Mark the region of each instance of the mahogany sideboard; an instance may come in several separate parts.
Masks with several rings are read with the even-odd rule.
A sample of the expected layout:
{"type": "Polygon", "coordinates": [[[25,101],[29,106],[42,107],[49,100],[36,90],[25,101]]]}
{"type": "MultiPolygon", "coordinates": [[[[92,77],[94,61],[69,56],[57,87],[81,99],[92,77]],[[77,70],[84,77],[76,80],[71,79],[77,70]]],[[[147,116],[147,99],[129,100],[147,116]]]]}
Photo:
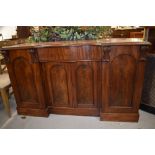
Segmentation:
{"type": "Polygon", "coordinates": [[[50,113],[59,114],[84,115],[93,116],[100,116],[100,120],[119,121],[138,121],[139,117],[139,109],[143,84],[144,72],[146,58],[146,53],[151,43],[137,39],[116,39],[107,39],[91,41],[64,41],[56,42],[34,43],[27,43],[13,46],[3,47],[2,49],[7,65],[9,74],[13,88],[16,101],[18,114],[47,117],[50,113]]]}

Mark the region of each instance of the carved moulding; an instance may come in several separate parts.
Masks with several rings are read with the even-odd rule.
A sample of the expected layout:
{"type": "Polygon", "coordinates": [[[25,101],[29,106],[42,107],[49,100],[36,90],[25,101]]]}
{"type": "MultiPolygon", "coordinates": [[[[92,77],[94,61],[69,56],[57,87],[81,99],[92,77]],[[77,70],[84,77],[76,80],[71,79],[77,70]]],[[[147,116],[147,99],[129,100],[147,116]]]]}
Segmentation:
{"type": "Polygon", "coordinates": [[[104,54],[103,59],[104,62],[109,62],[110,60],[109,52],[111,51],[111,46],[103,46],[103,50],[104,54]]]}
{"type": "Polygon", "coordinates": [[[37,49],[29,49],[29,52],[31,56],[32,63],[35,63],[39,62],[38,57],[37,49]]]}

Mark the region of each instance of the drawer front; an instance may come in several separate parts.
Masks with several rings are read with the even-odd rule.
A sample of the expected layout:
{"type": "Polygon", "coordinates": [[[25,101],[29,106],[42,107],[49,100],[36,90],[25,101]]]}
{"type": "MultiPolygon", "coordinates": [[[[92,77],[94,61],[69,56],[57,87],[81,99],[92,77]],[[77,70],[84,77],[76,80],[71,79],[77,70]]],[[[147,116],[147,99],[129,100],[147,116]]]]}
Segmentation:
{"type": "Polygon", "coordinates": [[[42,48],[38,49],[38,55],[39,61],[43,62],[54,61],[70,61],[87,60],[100,60],[102,56],[101,57],[102,50],[101,52],[101,47],[93,46],[75,46],[73,47],[58,47],[42,48]]]}
{"type": "Polygon", "coordinates": [[[121,56],[129,56],[134,58],[132,59],[138,60],[140,57],[140,51],[139,53],[140,46],[134,46],[128,45],[130,46],[103,46],[103,50],[102,61],[107,61],[111,63],[112,62],[117,58],[121,56]]]}
{"type": "Polygon", "coordinates": [[[109,53],[110,60],[111,62],[118,57],[123,55],[130,56],[134,58],[136,61],[138,59],[140,54],[139,50],[139,46],[133,46],[129,45],[131,46],[113,46],[111,47],[111,51],[109,53]]]}

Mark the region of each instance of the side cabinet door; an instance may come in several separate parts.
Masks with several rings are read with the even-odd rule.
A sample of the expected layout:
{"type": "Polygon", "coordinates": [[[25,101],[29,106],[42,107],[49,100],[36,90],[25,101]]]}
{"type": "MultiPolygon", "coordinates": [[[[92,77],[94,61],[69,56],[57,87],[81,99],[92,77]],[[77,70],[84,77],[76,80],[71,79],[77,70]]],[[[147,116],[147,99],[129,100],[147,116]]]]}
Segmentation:
{"type": "Polygon", "coordinates": [[[48,62],[43,64],[43,69],[44,71],[47,91],[48,103],[49,106],[58,107],[72,107],[72,95],[71,97],[72,91],[71,84],[70,65],[69,63],[57,62],[48,62]]]}
{"type": "Polygon", "coordinates": [[[13,88],[17,104],[17,107],[22,108],[41,108],[45,107],[44,97],[43,92],[42,82],[39,63],[35,62],[36,61],[35,58],[34,53],[32,53],[27,50],[14,50],[9,52],[9,57],[10,59],[7,65],[9,73],[13,88]]]}
{"type": "Polygon", "coordinates": [[[143,81],[144,71],[144,63],[143,58],[141,58],[140,50],[140,46],[115,46],[109,47],[111,46],[107,47],[103,47],[104,57],[103,56],[102,67],[102,101],[103,111],[106,112],[112,112],[116,113],[127,112],[137,112],[140,102],[142,85],[143,81]]]}
{"type": "Polygon", "coordinates": [[[75,98],[75,107],[80,108],[98,108],[98,106],[100,102],[100,94],[99,96],[100,90],[99,92],[100,86],[99,84],[100,78],[99,72],[100,74],[100,62],[75,62],[73,65],[73,70],[72,68],[73,74],[72,72],[73,78],[73,83],[75,98]]]}

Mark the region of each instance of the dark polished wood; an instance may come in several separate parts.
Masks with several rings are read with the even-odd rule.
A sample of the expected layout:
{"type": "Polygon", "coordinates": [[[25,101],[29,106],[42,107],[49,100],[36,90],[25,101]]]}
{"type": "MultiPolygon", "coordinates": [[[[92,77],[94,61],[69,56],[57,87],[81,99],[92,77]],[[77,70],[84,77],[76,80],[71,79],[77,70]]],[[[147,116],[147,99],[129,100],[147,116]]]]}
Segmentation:
{"type": "Polygon", "coordinates": [[[17,31],[16,29],[18,38],[27,38],[31,35],[30,28],[32,27],[28,26],[17,26],[17,31]]]}
{"type": "Polygon", "coordinates": [[[144,38],[145,41],[149,41],[152,45],[151,45],[149,53],[154,54],[155,54],[155,26],[145,26],[145,30],[144,33],[145,31],[144,35],[145,33],[144,38]]]}
{"type": "MultiPolygon", "coordinates": [[[[130,45],[132,46],[112,46],[110,50],[106,51],[106,49],[103,51],[108,54],[107,55],[102,61],[102,102],[101,119],[108,120],[113,118],[114,119],[121,121],[125,119],[122,117],[115,117],[119,114],[118,113],[122,116],[122,113],[128,113],[133,114],[138,112],[141,95],[144,74],[145,56],[143,52],[145,52],[146,48],[142,46],[142,48],[138,46],[130,45]],[[113,115],[109,116],[109,113],[113,113],[113,115]]],[[[132,117],[138,117],[138,115],[132,115],[132,117]]],[[[137,120],[137,118],[134,119],[137,120]]]]}
{"type": "Polygon", "coordinates": [[[51,113],[77,115],[100,116],[101,120],[120,121],[138,121],[139,115],[138,111],[139,107],[143,82],[146,53],[150,44],[139,39],[102,39],[104,40],[90,41],[69,41],[59,42],[41,43],[25,44],[8,47],[4,47],[3,51],[7,64],[17,103],[17,110],[19,114],[38,116],[47,116],[51,113]]]}
{"type": "Polygon", "coordinates": [[[130,38],[143,38],[144,34],[143,30],[142,32],[130,32],[130,38]]]}
{"type": "Polygon", "coordinates": [[[115,38],[143,38],[143,34],[144,28],[143,27],[139,27],[139,28],[123,29],[114,29],[112,33],[112,37],[115,38]]]}

